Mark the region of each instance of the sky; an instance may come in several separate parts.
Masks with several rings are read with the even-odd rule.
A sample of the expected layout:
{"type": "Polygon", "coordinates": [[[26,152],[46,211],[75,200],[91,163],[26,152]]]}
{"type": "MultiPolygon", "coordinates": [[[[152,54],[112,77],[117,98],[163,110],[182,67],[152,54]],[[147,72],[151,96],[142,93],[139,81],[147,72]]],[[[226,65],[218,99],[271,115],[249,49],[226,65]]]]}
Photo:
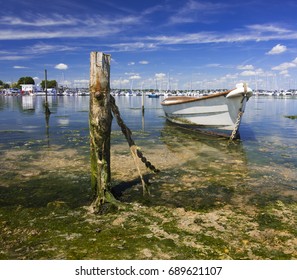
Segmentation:
{"type": "Polygon", "coordinates": [[[172,89],[183,89],[187,90],[204,89],[233,88],[239,82],[247,82],[254,90],[261,89],[268,90],[297,88],[297,0],[218,0],[105,0],[0,0],[0,80],[7,83],[17,82],[20,77],[28,76],[33,77],[37,85],[43,80],[45,68],[49,80],[57,80],[59,84],[74,87],[88,87],[90,63],[90,52],[95,51],[103,52],[111,55],[111,88],[157,88],[163,90],[172,89]]]}

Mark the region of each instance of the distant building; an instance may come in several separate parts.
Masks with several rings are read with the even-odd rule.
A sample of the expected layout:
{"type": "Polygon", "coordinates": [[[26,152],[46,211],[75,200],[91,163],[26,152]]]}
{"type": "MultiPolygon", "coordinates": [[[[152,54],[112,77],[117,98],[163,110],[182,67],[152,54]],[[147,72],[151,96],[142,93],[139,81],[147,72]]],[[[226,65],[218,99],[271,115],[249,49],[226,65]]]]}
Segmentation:
{"type": "Polygon", "coordinates": [[[37,90],[35,85],[31,84],[22,84],[21,87],[21,94],[31,94],[36,92],[37,90]]]}

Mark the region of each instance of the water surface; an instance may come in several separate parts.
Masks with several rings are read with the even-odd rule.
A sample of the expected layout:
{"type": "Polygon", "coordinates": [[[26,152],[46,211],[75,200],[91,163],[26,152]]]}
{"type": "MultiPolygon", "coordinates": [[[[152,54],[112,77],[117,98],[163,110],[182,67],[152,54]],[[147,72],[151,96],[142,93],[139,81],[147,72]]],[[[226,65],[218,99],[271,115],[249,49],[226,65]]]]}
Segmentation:
{"type": "Polygon", "coordinates": [[[124,137],[114,119],[112,127],[112,182],[115,193],[120,201],[133,205],[133,209],[118,213],[110,214],[99,219],[90,214],[84,209],[91,203],[90,180],[88,122],[89,96],[71,96],[49,97],[50,119],[45,118],[43,105],[44,97],[25,96],[21,97],[0,96],[0,215],[2,235],[0,241],[4,248],[0,253],[0,258],[98,258],[113,259],[117,258],[180,259],[189,258],[285,259],[297,258],[297,235],[296,231],[297,199],[297,150],[296,146],[297,130],[297,119],[287,117],[297,115],[297,98],[252,97],[249,101],[240,128],[241,140],[230,144],[226,139],[207,136],[179,128],[167,122],[160,104],[161,99],[145,99],[145,115],[141,110],[141,97],[116,96],[116,102],[127,125],[133,131],[133,138],[144,154],[162,172],[153,175],[144,168],[143,172],[150,183],[151,199],[144,199],[138,174],[124,137]],[[93,243],[104,239],[107,244],[100,248],[93,243]]]}

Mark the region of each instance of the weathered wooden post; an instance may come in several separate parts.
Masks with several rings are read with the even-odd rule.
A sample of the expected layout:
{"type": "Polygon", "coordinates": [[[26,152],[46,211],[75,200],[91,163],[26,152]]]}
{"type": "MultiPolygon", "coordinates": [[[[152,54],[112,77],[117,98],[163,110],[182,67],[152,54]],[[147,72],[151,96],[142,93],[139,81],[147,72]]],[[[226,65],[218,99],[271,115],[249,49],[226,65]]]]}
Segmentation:
{"type": "Polygon", "coordinates": [[[94,212],[100,211],[101,207],[106,201],[108,197],[110,197],[111,180],[110,163],[110,139],[112,118],[110,102],[110,55],[104,54],[100,52],[91,52],[90,59],[90,104],[89,117],[90,139],[91,165],[91,185],[94,196],[94,200],[92,204],[94,212]]]}
{"type": "Polygon", "coordinates": [[[48,103],[47,87],[47,71],[45,68],[45,113],[46,117],[49,117],[50,113],[51,114],[48,103]]]}
{"type": "Polygon", "coordinates": [[[144,99],[145,95],[143,90],[142,92],[142,116],[144,116],[145,108],[144,103],[144,99]]]}

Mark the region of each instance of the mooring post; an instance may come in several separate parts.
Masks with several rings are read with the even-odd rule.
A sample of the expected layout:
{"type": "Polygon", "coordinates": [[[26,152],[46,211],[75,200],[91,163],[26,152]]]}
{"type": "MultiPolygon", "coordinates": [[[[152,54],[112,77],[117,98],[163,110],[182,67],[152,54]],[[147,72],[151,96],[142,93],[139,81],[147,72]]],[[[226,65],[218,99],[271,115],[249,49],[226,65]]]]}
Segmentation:
{"type": "Polygon", "coordinates": [[[142,93],[142,114],[143,116],[145,111],[144,100],[144,95],[145,97],[144,92],[143,90],[142,93]]]}
{"type": "Polygon", "coordinates": [[[48,103],[47,87],[47,71],[45,68],[45,112],[46,116],[49,116],[51,114],[48,103]]]}
{"type": "Polygon", "coordinates": [[[111,182],[110,161],[110,139],[112,119],[110,100],[110,56],[101,52],[91,52],[90,59],[90,104],[89,117],[90,139],[91,167],[91,186],[94,196],[94,200],[92,204],[94,211],[100,211],[101,206],[105,203],[111,187],[110,180],[111,182]]]}

